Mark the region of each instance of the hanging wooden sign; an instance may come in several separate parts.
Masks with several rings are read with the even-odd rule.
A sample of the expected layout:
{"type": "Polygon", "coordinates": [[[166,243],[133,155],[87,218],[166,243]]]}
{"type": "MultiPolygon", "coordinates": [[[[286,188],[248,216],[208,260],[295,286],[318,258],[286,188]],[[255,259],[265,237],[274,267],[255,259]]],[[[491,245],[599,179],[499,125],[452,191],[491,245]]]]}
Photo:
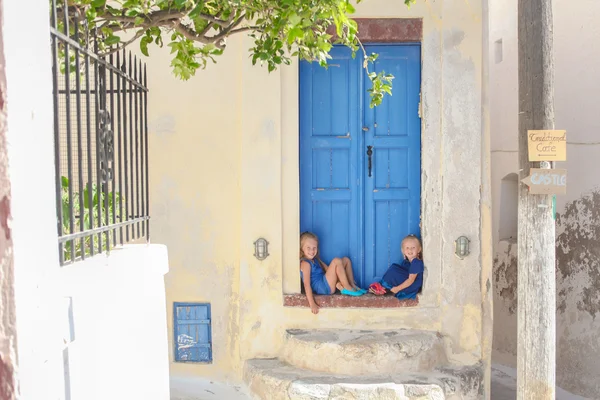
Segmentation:
{"type": "Polygon", "coordinates": [[[547,169],[531,168],[529,176],[521,180],[525,184],[529,186],[529,194],[566,194],[567,173],[567,169],[547,169]]]}
{"type": "Polygon", "coordinates": [[[566,161],[566,147],[567,143],[565,130],[528,130],[528,155],[529,161],[566,161]]]}

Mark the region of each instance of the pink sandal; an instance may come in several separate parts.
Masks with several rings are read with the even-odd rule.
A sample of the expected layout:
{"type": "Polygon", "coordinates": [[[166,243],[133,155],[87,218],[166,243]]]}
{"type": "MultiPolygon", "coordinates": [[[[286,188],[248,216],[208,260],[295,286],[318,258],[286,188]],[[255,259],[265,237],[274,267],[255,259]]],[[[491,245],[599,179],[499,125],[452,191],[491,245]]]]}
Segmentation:
{"type": "Polygon", "coordinates": [[[369,292],[379,296],[381,295],[385,295],[386,293],[386,289],[379,283],[378,282],[371,284],[369,287],[369,292]]]}

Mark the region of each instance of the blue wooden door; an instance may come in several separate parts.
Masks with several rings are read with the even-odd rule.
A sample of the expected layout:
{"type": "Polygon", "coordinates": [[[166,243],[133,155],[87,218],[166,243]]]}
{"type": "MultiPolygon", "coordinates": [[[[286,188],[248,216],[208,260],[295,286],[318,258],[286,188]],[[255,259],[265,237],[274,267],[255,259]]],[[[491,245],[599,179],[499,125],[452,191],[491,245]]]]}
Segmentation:
{"type": "Polygon", "coordinates": [[[349,50],[343,47],[334,47],[329,68],[325,69],[314,63],[302,62],[300,68],[300,215],[301,230],[312,231],[320,237],[321,256],[327,263],[335,256],[349,255],[353,263],[355,275],[359,284],[366,285],[380,278],[390,264],[401,259],[400,244],[401,238],[410,233],[419,234],[420,211],[420,119],[418,114],[420,87],[420,45],[375,45],[366,47],[367,53],[377,52],[379,56],[374,67],[376,72],[383,70],[394,75],[393,96],[387,96],[378,108],[369,108],[369,81],[362,67],[362,53],[353,59],[349,50]],[[372,151],[370,158],[367,152],[369,145],[372,151]],[[372,165],[369,172],[369,157],[372,165]]]}

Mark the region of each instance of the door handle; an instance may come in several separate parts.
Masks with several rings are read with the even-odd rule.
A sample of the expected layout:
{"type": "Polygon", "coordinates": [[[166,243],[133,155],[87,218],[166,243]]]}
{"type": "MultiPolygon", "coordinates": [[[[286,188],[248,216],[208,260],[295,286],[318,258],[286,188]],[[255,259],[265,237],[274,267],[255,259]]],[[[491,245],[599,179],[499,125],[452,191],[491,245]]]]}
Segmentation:
{"type": "Polygon", "coordinates": [[[368,176],[371,177],[372,175],[372,159],[373,149],[372,151],[373,146],[367,146],[368,165],[368,176]]]}

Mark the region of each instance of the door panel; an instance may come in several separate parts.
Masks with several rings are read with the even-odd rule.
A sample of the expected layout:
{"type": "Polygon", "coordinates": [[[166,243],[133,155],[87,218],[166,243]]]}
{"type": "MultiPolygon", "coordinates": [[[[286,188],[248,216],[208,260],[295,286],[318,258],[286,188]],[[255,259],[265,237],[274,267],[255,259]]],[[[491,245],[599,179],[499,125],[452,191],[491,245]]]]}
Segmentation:
{"type": "MultiPolygon", "coordinates": [[[[386,96],[381,105],[373,109],[365,107],[364,117],[365,125],[369,129],[365,135],[365,146],[373,146],[373,166],[372,177],[365,176],[365,210],[364,214],[365,226],[365,248],[364,275],[368,282],[379,280],[389,265],[402,259],[400,244],[403,237],[411,233],[419,235],[420,209],[420,121],[419,115],[420,85],[420,46],[385,46],[366,46],[366,52],[379,54],[373,69],[377,73],[384,71],[393,75],[393,96],[386,96]]],[[[365,90],[364,101],[368,105],[369,95],[365,90]]],[[[365,79],[368,88],[371,82],[365,79]]]]}
{"type": "Polygon", "coordinates": [[[353,261],[361,258],[360,249],[361,229],[358,225],[358,205],[360,195],[356,180],[358,175],[357,162],[358,158],[356,138],[359,132],[357,111],[359,107],[358,87],[360,78],[358,66],[347,48],[335,47],[331,53],[333,59],[329,68],[325,69],[314,63],[302,62],[300,68],[300,181],[301,188],[300,213],[301,231],[310,230],[319,236],[321,257],[328,263],[335,257],[348,255],[353,261]]]}
{"type": "Polygon", "coordinates": [[[367,54],[374,52],[380,54],[373,69],[393,74],[393,96],[386,96],[380,106],[374,109],[369,108],[370,98],[366,90],[370,83],[361,65],[363,57],[360,53],[352,60],[350,50],[342,47],[334,47],[329,69],[323,69],[315,63],[302,62],[300,68],[300,215],[301,229],[313,231],[320,237],[321,255],[326,262],[337,256],[349,255],[352,260],[357,281],[364,286],[380,278],[390,264],[401,260],[400,240],[409,233],[419,234],[420,210],[420,122],[418,106],[420,94],[420,45],[372,45],[366,47],[367,54]],[[368,173],[367,146],[372,146],[371,177],[368,173]]]}

